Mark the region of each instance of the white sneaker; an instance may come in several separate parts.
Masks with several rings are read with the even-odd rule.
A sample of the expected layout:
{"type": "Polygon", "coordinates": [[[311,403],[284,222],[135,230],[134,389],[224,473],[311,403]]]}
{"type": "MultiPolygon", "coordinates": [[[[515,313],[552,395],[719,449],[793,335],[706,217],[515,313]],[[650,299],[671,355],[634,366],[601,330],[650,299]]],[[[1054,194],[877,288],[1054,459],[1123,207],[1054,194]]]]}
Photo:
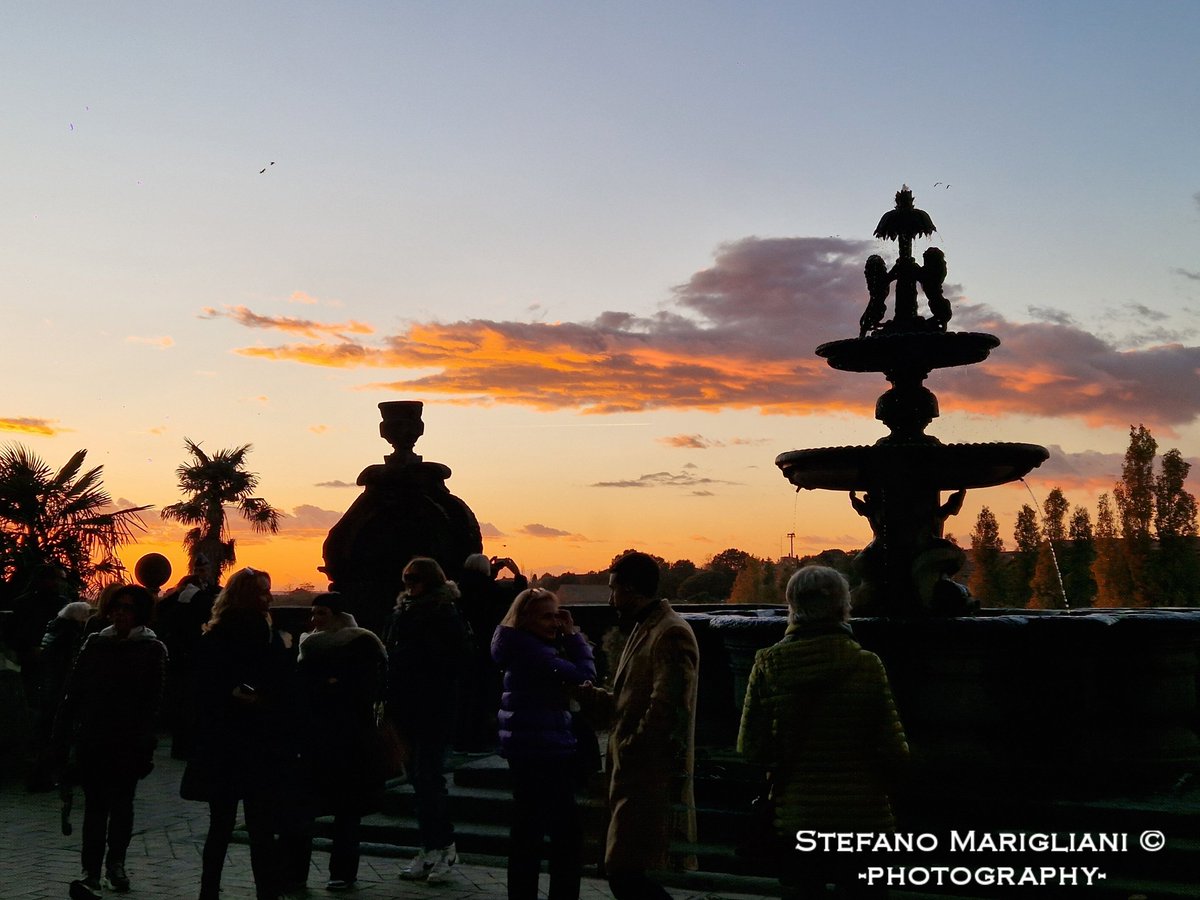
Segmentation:
{"type": "Polygon", "coordinates": [[[428,851],[423,849],[399,872],[399,877],[403,880],[425,880],[434,866],[435,861],[441,851],[428,851]]]}
{"type": "Polygon", "coordinates": [[[434,861],[426,880],[430,883],[444,883],[453,879],[454,875],[453,868],[458,863],[456,845],[452,843],[448,846],[435,852],[434,861]]]}

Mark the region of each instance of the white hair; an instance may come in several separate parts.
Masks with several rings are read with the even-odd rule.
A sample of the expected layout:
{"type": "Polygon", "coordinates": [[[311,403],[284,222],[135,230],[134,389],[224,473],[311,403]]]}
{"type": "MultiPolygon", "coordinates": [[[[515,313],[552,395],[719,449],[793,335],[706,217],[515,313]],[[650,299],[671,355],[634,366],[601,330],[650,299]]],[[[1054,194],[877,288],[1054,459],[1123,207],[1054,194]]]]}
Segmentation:
{"type": "Polygon", "coordinates": [[[785,594],[789,609],[789,623],[841,622],[848,618],[850,610],[850,594],[848,582],[842,574],[834,569],[822,566],[805,566],[795,572],[789,580],[785,590],[785,594]]]}
{"type": "Polygon", "coordinates": [[[481,553],[476,553],[468,556],[464,561],[463,568],[464,572],[475,572],[482,575],[489,576],[492,574],[491,562],[487,556],[481,553]]]}

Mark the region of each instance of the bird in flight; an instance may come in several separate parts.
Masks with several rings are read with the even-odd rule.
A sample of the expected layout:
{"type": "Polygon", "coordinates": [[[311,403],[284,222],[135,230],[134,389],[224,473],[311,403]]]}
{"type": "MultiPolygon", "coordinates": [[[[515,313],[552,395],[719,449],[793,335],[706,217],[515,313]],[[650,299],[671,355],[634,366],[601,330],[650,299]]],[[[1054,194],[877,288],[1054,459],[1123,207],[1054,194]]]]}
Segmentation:
{"type": "MultiPolygon", "coordinates": [[[[266,172],[268,167],[264,167],[264,168],[260,170],[259,174],[262,174],[266,172]]],[[[275,165],[275,161],[271,161],[268,166],[272,166],[275,165]]]]}

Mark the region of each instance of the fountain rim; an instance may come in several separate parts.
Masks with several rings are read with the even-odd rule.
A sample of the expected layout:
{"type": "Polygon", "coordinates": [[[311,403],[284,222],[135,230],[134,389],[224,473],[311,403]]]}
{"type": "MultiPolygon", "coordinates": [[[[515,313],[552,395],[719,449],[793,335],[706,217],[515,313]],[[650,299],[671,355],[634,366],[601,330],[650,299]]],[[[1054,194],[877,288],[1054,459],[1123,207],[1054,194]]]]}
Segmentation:
{"type": "Polygon", "coordinates": [[[955,444],[907,442],[794,450],[779,454],[774,463],[796,488],[844,491],[863,491],[905,485],[942,490],[975,489],[1000,486],[1019,480],[1048,459],[1049,451],[1040,445],[1014,442],[955,444]],[[967,474],[959,466],[968,462],[975,470],[967,474]]]}

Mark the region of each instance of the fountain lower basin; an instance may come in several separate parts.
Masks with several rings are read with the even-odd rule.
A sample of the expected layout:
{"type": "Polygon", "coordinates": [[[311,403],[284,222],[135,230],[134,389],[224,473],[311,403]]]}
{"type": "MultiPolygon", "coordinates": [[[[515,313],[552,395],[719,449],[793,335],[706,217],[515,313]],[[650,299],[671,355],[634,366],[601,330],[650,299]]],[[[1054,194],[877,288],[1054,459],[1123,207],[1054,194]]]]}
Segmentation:
{"type": "Polygon", "coordinates": [[[798,488],[849,491],[870,491],[900,481],[937,490],[973,489],[1002,485],[1022,478],[1048,458],[1048,451],[1040,445],[1010,442],[947,444],[922,442],[882,443],[871,445],[821,448],[790,451],[781,454],[774,460],[787,479],[798,488]]]}

